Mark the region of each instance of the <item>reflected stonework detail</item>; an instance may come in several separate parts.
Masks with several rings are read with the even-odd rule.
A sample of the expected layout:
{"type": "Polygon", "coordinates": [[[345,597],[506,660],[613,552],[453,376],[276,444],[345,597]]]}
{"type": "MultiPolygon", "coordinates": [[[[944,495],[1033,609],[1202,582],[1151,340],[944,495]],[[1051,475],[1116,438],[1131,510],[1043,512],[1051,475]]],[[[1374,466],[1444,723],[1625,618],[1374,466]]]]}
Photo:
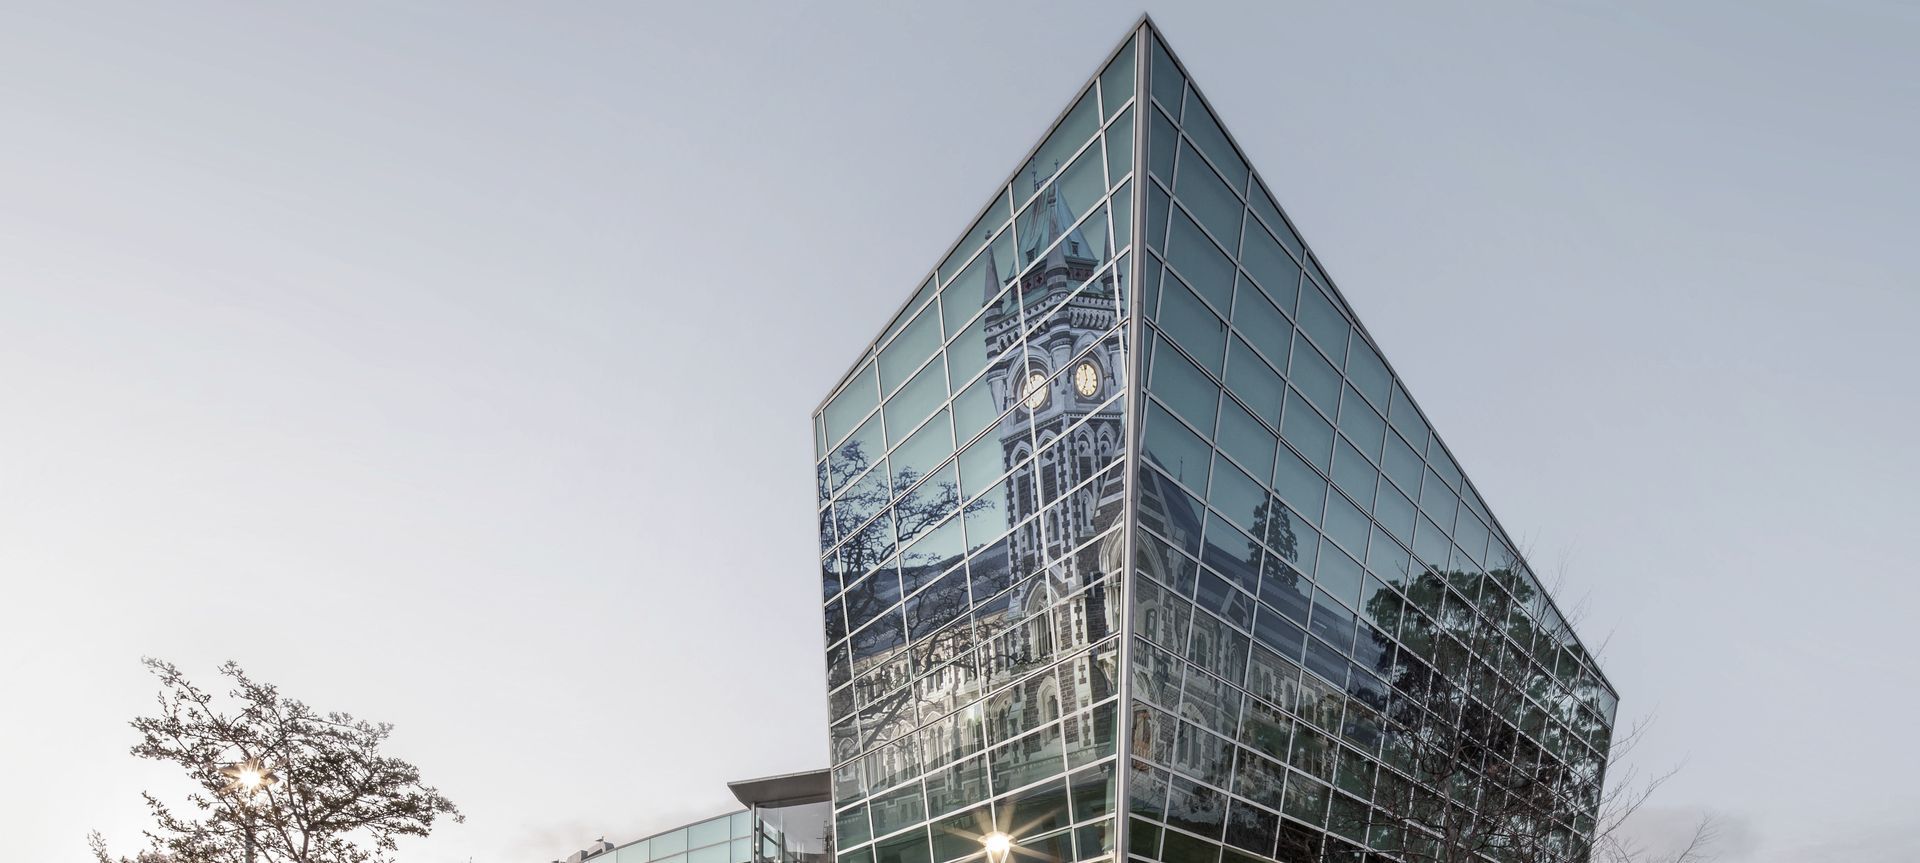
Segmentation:
{"type": "Polygon", "coordinates": [[[1263,183],[1150,25],[1142,25],[1113,53],[922,282],[814,415],[832,785],[832,855],[844,863],[930,863],[983,858],[982,837],[1004,831],[1021,860],[1584,861],[1618,699],[1263,183]]]}

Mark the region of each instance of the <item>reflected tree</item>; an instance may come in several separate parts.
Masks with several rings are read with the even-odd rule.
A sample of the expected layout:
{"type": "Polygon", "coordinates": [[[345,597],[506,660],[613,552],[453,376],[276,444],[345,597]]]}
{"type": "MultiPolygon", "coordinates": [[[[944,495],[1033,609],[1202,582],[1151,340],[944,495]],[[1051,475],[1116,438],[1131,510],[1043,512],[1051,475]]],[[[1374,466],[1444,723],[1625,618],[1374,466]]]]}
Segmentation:
{"type": "MultiPolygon", "coordinates": [[[[1381,770],[1374,793],[1377,811],[1334,812],[1333,832],[1360,837],[1413,863],[1551,863],[1593,860],[1621,861],[1654,859],[1618,840],[1618,825],[1646,802],[1668,776],[1638,782],[1623,775],[1608,789],[1607,767],[1627,753],[1639,730],[1615,740],[1611,725],[1612,697],[1590,670],[1584,650],[1516,562],[1488,571],[1425,569],[1410,577],[1404,600],[1390,591],[1377,591],[1366,603],[1378,658],[1373,665],[1396,692],[1369,705],[1385,713],[1382,759],[1417,782],[1381,770]],[[1386,639],[1386,633],[1398,633],[1400,645],[1386,639]]],[[[1675,863],[1702,859],[1711,838],[1712,824],[1702,822],[1685,849],[1660,859],[1675,863]]]]}

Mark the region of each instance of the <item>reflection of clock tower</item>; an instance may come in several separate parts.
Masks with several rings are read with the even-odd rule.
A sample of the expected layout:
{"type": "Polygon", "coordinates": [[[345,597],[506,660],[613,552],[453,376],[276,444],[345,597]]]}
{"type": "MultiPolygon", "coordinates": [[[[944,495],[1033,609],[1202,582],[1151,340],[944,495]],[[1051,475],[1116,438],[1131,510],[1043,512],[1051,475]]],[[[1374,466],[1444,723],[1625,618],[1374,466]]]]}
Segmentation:
{"type": "MultiPolygon", "coordinates": [[[[1118,567],[1100,565],[1098,553],[1069,555],[1102,529],[1116,525],[1124,497],[1121,464],[1123,403],[1114,398],[1123,387],[1115,278],[1109,264],[1112,247],[1104,209],[1076,228],[1072,209],[1055,184],[1041,191],[1015,224],[1020,272],[1013,287],[988,313],[986,331],[990,353],[1005,351],[1025,332],[1025,350],[1002,355],[988,374],[1003,407],[1014,407],[999,428],[1006,464],[1026,463],[1009,480],[1007,515],[1015,530],[1010,551],[1016,580],[1032,574],[1049,561],[1048,577],[1030,586],[1022,604],[1037,610],[1118,567]],[[1045,509],[1042,519],[1026,522],[1037,506],[1045,509]]],[[[1095,593],[1053,624],[1055,644],[1062,648],[1095,642],[1112,631],[1103,596],[1095,593]]],[[[1004,283],[990,258],[985,289],[991,298],[1004,283]]]]}

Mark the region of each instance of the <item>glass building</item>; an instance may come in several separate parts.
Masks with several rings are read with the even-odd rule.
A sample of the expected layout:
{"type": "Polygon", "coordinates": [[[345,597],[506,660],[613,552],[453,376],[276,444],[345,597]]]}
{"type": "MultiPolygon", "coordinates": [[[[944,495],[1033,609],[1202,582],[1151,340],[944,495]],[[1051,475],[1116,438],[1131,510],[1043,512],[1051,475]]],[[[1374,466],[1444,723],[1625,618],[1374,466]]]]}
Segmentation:
{"type": "Polygon", "coordinates": [[[827,772],[817,771],[729,783],[729,787],[745,809],[723,814],[618,846],[601,840],[569,856],[563,863],[809,863],[829,863],[834,859],[827,772]]]}
{"type": "Polygon", "coordinates": [[[814,414],[835,836],[839,863],[939,863],[982,856],[985,836],[1007,833],[1019,860],[1586,860],[1617,696],[1257,174],[1148,20],[1113,51],[814,414]]]}
{"type": "Polygon", "coordinates": [[[602,841],[567,858],[566,863],[594,860],[598,863],[753,863],[751,844],[753,823],[750,811],[743,810],[720,815],[618,846],[602,841]]]}

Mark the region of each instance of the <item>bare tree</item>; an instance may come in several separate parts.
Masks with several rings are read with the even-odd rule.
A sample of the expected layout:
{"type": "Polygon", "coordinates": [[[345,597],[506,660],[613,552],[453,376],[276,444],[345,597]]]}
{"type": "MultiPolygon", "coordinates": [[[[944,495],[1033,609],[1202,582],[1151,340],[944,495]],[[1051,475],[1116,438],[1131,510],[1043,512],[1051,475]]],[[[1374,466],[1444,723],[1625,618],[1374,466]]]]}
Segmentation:
{"type": "Polygon", "coordinates": [[[198,788],[185,797],[190,811],[181,812],[150,791],[143,794],[155,825],[145,832],[149,846],[132,857],[114,858],[97,832],[90,841],[97,863],[391,863],[399,836],[427,836],[440,816],[464,820],[456,806],[436,789],[422,783],[417,766],[379,752],[394,727],[335,712],[322,714],[247,676],[239,666],[229,661],[219,669],[233,686],[226,696],[236,709],[228,713],[211,693],[190,682],[173,664],[150,658],[143,661],[160,682],[157,714],[131,721],[142,740],[130,750],[135,756],[178,764],[198,788]]]}

